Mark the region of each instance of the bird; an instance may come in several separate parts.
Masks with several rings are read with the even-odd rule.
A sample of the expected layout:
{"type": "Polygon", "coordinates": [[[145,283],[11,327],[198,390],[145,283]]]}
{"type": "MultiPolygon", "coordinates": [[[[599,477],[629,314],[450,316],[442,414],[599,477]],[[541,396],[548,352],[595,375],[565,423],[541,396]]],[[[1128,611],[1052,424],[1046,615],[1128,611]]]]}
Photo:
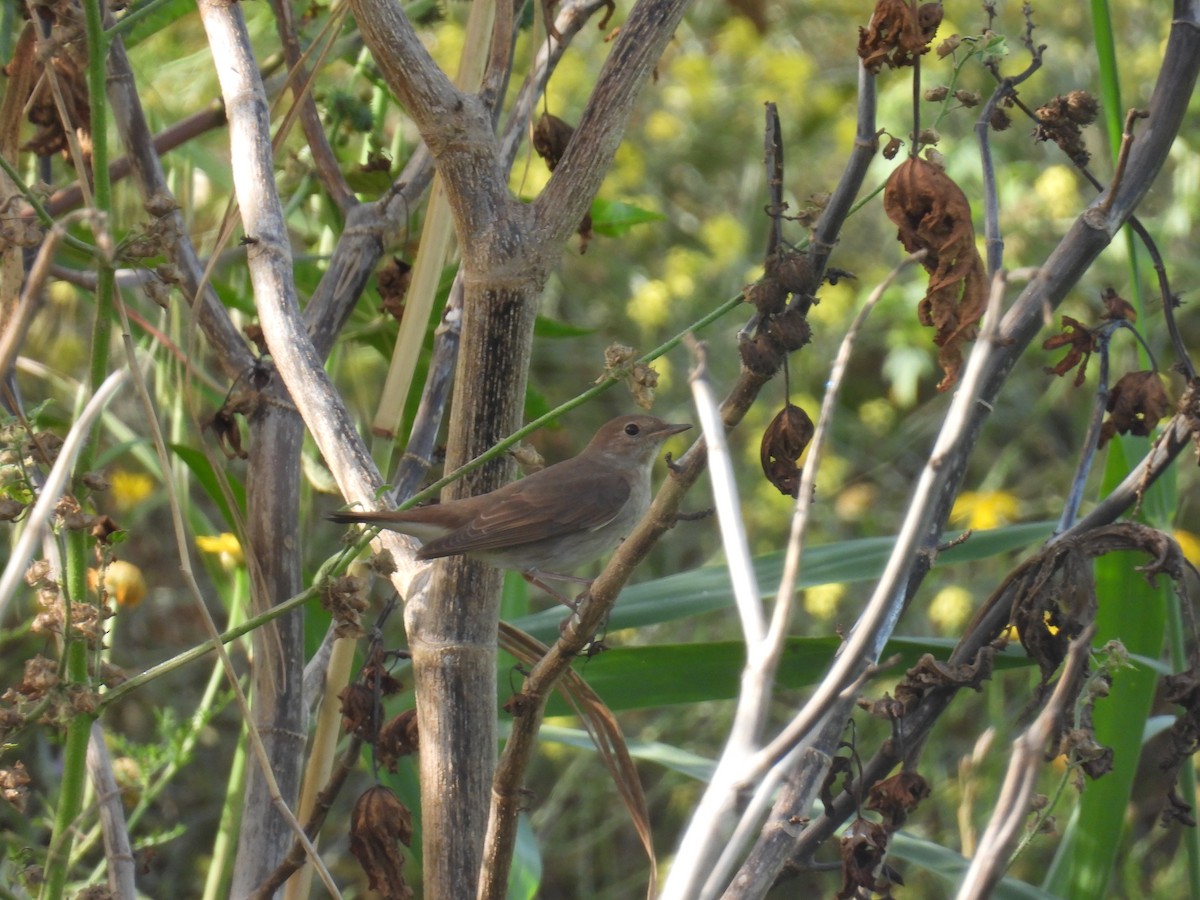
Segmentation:
{"type": "Polygon", "coordinates": [[[610,552],[628,535],[650,506],[651,473],[657,453],[667,438],[693,427],[689,424],[672,424],[651,415],[624,415],[604,424],[581,453],[485,494],[401,511],[342,511],[326,516],[333,522],[378,526],[412,536],[423,542],[416,557],[427,560],[460,555],[521,573],[523,577],[572,609],[574,604],[542,579],[591,584],[568,573],[610,552]]]}

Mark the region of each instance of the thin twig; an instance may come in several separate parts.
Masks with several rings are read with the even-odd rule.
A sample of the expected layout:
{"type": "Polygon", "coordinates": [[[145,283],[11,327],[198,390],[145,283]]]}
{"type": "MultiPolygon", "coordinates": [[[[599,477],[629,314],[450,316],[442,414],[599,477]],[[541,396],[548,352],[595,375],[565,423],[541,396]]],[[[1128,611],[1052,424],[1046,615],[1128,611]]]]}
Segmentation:
{"type": "Polygon", "coordinates": [[[1089,656],[1095,625],[1090,625],[1071,642],[1065,666],[1051,698],[1032,725],[1014,743],[1006,777],[994,810],[957,894],[958,900],[971,900],[988,897],[1007,868],[1010,852],[1025,823],[1025,816],[1044,761],[1048,743],[1058,731],[1060,721],[1070,703],[1089,656]]]}

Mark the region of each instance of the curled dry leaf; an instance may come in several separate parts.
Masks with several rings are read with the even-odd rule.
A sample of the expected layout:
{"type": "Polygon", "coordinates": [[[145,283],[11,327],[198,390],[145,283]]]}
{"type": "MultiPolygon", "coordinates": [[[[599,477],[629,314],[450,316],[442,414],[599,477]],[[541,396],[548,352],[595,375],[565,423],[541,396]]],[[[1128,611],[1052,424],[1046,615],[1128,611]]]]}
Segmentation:
{"type": "Polygon", "coordinates": [[[1163,826],[1175,820],[1195,827],[1195,818],[1191,806],[1179,795],[1177,780],[1183,765],[1190,764],[1193,756],[1200,748],[1200,674],[1194,661],[1186,671],[1163,678],[1163,701],[1182,707],[1176,714],[1177,718],[1168,730],[1166,742],[1168,748],[1160,764],[1171,782],[1167,794],[1167,804],[1162,813],[1163,826]]]}
{"type": "Polygon", "coordinates": [[[377,726],[377,707],[373,690],[361,683],[346,685],[338,695],[341,705],[342,727],[348,733],[352,734],[369,743],[375,741],[377,726]]]}
{"type": "Polygon", "coordinates": [[[1126,373],[1111,389],[1107,404],[1109,416],[1101,428],[1099,443],[1101,447],[1117,433],[1148,436],[1156,425],[1169,410],[1170,404],[1159,374],[1152,370],[1126,373]]]}
{"type": "MultiPolygon", "coordinates": [[[[979,650],[974,661],[970,663],[953,664],[936,659],[932,654],[924,654],[913,667],[907,671],[905,677],[896,687],[893,705],[898,705],[902,715],[907,715],[928,691],[945,687],[961,688],[968,687],[980,692],[984,682],[992,677],[996,652],[993,647],[985,646],[979,650]]],[[[890,714],[888,718],[899,718],[890,714]]]]}
{"type": "Polygon", "coordinates": [[[407,846],[411,843],[413,829],[411,813],[391,790],[381,785],[376,785],[359,796],[352,813],[350,832],[350,850],[368,877],[370,888],[387,900],[407,900],[413,896],[413,892],[403,878],[404,857],[400,844],[407,846]]]}
{"type": "Polygon", "coordinates": [[[1067,355],[1054,367],[1045,367],[1044,371],[1048,374],[1063,376],[1078,364],[1079,368],[1073,384],[1077,387],[1082,385],[1085,379],[1087,363],[1091,353],[1097,349],[1094,335],[1084,324],[1069,316],[1062,316],[1063,331],[1046,339],[1043,343],[1043,350],[1053,350],[1063,347],[1069,347],[1067,355]]]}
{"type": "Polygon", "coordinates": [[[879,812],[882,816],[884,826],[890,831],[894,831],[903,825],[909,813],[915,809],[921,801],[930,795],[930,787],[926,779],[915,771],[905,770],[874,784],[869,791],[866,809],[879,812]]]}
{"type": "Polygon", "coordinates": [[[1095,558],[1115,551],[1138,550],[1150,556],[1151,562],[1136,568],[1152,583],[1160,573],[1178,581],[1183,577],[1185,563],[1178,542],[1164,532],[1138,523],[1124,522],[1097,528],[1076,536],[1056,541],[1022,564],[1009,580],[1014,592],[1011,622],[1017,629],[1021,644],[1042,669],[1043,685],[1047,683],[1066,655],[1070,641],[1094,620],[1097,603],[1092,562],[1095,558]]]}
{"type": "Polygon", "coordinates": [[[983,262],[976,248],[969,204],[961,189],[943,172],[933,165],[920,159],[910,158],[900,165],[890,177],[885,188],[884,210],[899,229],[899,239],[908,252],[926,250],[922,262],[930,277],[927,292],[918,309],[921,324],[935,327],[934,343],[940,348],[939,362],[945,374],[938,386],[940,392],[954,386],[962,365],[961,345],[975,338],[979,321],[986,307],[987,281],[983,262]]]}
{"type": "Polygon", "coordinates": [[[810,342],[812,334],[811,328],[803,311],[800,307],[793,305],[778,315],[771,318],[765,329],[766,334],[785,352],[791,352],[799,349],[810,342]]]}
{"type": "Polygon", "coordinates": [[[398,321],[402,318],[407,291],[411,282],[412,265],[394,256],[377,274],[376,283],[381,299],[380,310],[398,321]]]}
{"type": "Polygon", "coordinates": [[[214,415],[209,424],[217,439],[218,445],[227,459],[247,459],[249,455],[243,447],[240,429],[235,417],[226,407],[222,407],[214,415]]]}
{"type": "Polygon", "coordinates": [[[767,480],[785,495],[795,497],[799,487],[801,470],[798,463],[800,458],[814,434],[814,425],[806,412],[790,402],[769,424],[763,435],[760,451],[761,464],[767,480]]]}
{"type": "Polygon", "coordinates": [[[884,826],[859,817],[847,828],[841,840],[840,849],[842,864],[842,887],[836,896],[841,900],[877,893],[888,895],[889,884],[881,876],[890,836],[884,826]]]}
{"type": "Polygon", "coordinates": [[[392,773],[396,772],[399,758],[416,753],[419,749],[419,729],[416,709],[409,709],[400,713],[387,722],[380,730],[375,746],[378,759],[392,773]]]}
{"type": "Polygon", "coordinates": [[[1090,557],[1078,543],[1061,542],[1050,547],[1024,571],[1015,599],[1011,620],[1028,655],[1040,666],[1043,685],[1047,684],[1066,656],[1070,641],[1095,619],[1096,604],[1095,587],[1090,557]]]}
{"type": "MultiPolygon", "coordinates": [[[[573,135],[574,127],[565,121],[549,113],[543,113],[534,129],[532,141],[535,152],[545,161],[549,170],[553,172],[564,154],[573,135]]],[[[577,230],[581,239],[580,254],[585,253],[593,233],[593,225],[591,215],[587,211],[577,230]]],[[[554,34],[552,22],[549,27],[554,34]]]]}
{"type": "Polygon", "coordinates": [[[574,127],[560,118],[544,112],[534,128],[532,140],[534,150],[546,163],[549,170],[553,172],[562,157],[573,134],[574,127]]]}
{"type": "Polygon", "coordinates": [[[943,17],[942,5],[939,1],[917,5],[907,0],[878,0],[868,27],[859,29],[858,53],[868,71],[876,73],[885,65],[891,67],[912,66],[917,58],[928,51],[943,17]]]}

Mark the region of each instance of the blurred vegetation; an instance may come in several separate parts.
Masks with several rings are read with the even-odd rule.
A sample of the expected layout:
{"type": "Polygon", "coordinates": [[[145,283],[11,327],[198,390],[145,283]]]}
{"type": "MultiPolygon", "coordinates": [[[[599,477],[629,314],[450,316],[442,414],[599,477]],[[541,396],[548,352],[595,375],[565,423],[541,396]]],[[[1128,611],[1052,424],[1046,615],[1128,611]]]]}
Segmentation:
{"type": "MultiPolygon", "coordinates": [[[[759,276],[766,239],[763,103],[778,103],[783,128],[789,213],[808,209],[835,186],[854,137],[857,29],[869,12],[861,2],[766,4],[753,20],[724,4],[700,4],[684,20],[646,91],[599,199],[654,214],[646,222],[569,243],[544,295],[528,400],[531,418],[577,395],[602,372],[604,348],[615,341],[649,351],[759,276]]],[[[132,675],[199,643],[202,631],[180,585],[162,484],[168,478],[183,488],[209,603],[228,622],[248,595],[245,561],[192,453],[214,435],[201,428],[229,386],[213,368],[177,297],[166,311],[127,288],[137,344],[155,353],[155,399],[177,456],[166,473],[152,456],[133,395],[117,399],[106,415],[97,460],[112,486],[93,501],[128,534],[114,554],[139,572],[109,628],[106,657],[132,675]]],[[[818,484],[812,545],[892,535],[951,397],[937,394],[936,350],[915,316],[926,278],[910,272],[890,290],[858,340],[818,484]]],[[[147,896],[197,896],[207,872],[240,723],[220,678],[205,684],[203,663],[154,682],[115,705],[104,717],[130,806],[149,800],[138,826],[140,882],[147,896]]],[[[1093,395],[1045,372],[1057,359],[1035,348],[1010,380],[972,460],[954,524],[975,530],[1054,520],[1064,503],[1093,395]]],[[[542,898],[620,898],[641,895],[646,874],[641,851],[594,754],[549,740],[529,779],[531,822],[542,847],[542,898]]],[[[1018,666],[956,704],[936,729],[921,768],[934,789],[905,830],[925,841],[961,852],[983,826],[1036,672],[1018,666]]],[[[897,162],[877,157],[866,185],[872,195],[851,218],[831,262],[854,276],[822,289],[811,315],[813,342],[790,360],[790,398],[816,416],[837,345],[864,297],[904,256],[877,192],[897,162]]],[[[1092,194],[1055,145],[1033,142],[1030,123],[993,135],[1007,268],[1038,266],[1092,194]]],[[[380,82],[349,20],[313,91],[343,168],[370,198],[381,191],[361,166],[378,154],[397,174],[419,139],[380,82]]],[[[94,309],[90,286],[55,280],[22,348],[17,383],[35,429],[63,433],[77,411],[94,309]]],[[[220,93],[194,5],[168,0],[125,36],[143,103],[155,132],[213,103],[220,93]]],[[[1171,158],[1139,215],[1155,236],[1185,302],[1200,275],[1194,219],[1200,207],[1200,101],[1196,101],[1171,158]]],[[[278,183],[286,200],[300,294],[314,289],[343,223],[313,175],[311,157],[296,129],[278,151],[278,183]]],[[[233,189],[227,135],[218,127],[166,154],[167,175],[201,255],[211,251],[233,189]]],[[[49,730],[28,729],[10,740],[35,780],[26,815],[0,804],[0,883],[11,896],[23,896],[17,877],[44,843],[59,747],[49,730]]],[[[350,408],[363,424],[371,421],[397,328],[372,284],[356,310],[328,367],[350,408]]],[[[1086,5],[1063,3],[1035,8],[1036,40],[1047,45],[1045,66],[1020,92],[1031,106],[1075,88],[1095,89],[1097,66],[1086,5]]],[[[1012,553],[934,571],[898,632],[929,639],[954,636],[1018,558],[1012,553]]],[[[757,437],[786,399],[778,379],[733,436],[747,531],[756,555],[783,547],[793,502],[760,477],[757,437]]],[[[1154,812],[1134,802],[1113,891],[1128,896],[1183,896],[1186,877],[1177,830],[1152,827],[1154,812]]],[[[719,750],[731,710],[726,698],[702,703],[622,712],[625,735],[640,746],[671,745],[711,760],[719,750]]],[[[1103,289],[1147,297],[1139,327],[1159,361],[1172,358],[1145,258],[1135,287],[1126,243],[1117,240],[1088,272],[1061,313],[1095,323],[1103,289]]],[[[1166,15],[1136,4],[1113,8],[1125,105],[1145,105],[1158,69],[1166,15]]],[[[974,202],[982,194],[974,112],[951,100],[922,105],[950,174],[974,202]]],[[[667,861],[701,788],[694,778],[653,760],[640,764],[660,855],[667,861]]],[[[604,32],[588,26],[550,81],[544,109],[575,122],[609,48],[604,32]]],[[[796,636],[829,638],[854,621],[870,583],[848,579],[808,587],[793,629],[796,636]]],[[[679,524],[639,576],[643,582],[721,561],[716,527],[704,521],[679,524]]],[[[308,576],[339,547],[340,532],[320,518],[338,505],[314,447],[306,448],[308,576]]],[[[606,635],[617,646],[727,639],[736,627],[729,608],[606,635]]],[[[633,405],[620,389],[605,394],[533,440],[549,460],[573,454],[597,424],[633,405]]],[[[19,682],[26,659],[52,651],[29,627],[36,605],[26,597],[0,626],[0,684],[19,682]]],[[[243,249],[225,249],[212,281],[240,327],[255,319],[243,249]]],[[[445,69],[456,66],[467,4],[425,8],[424,38],[445,69]]],[[[922,82],[988,94],[992,79],[963,52],[925,59],[922,82]]],[[[715,382],[727,385],[737,374],[736,334],[749,317],[741,308],[705,329],[715,382]]],[[[687,357],[681,348],[659,360],[658,415],[688,420],[687,357]]],[[[879,125],[899,137],[910,130],[911,81],[887,71],[879,79],[879,125]]],[[[1192,561],[1200,563],[1195,469],[1180,470],[1176,526],[1192,561]]],[[[242,4],[267,78],[281,70],[274,23],[268,3],[242,4]]],[[[135,234],[147,219],[134,185],[120,181],[114,190],[115,231],[135,234]]],[[[549,177],[544,164],[526,146],[511,175],[513,192],[532,198],[549,177]]],[[[1037,884],[1050,863],[1055,837],[1036,837],[1010,874],[1037,884]]],[[[940,34],[980,35],[984,20],[977,4],[948,4],[940,34]]],[[[342,839],[322,845],[349,897],[366,895],[342,839]]],[[[944,897],[948,888],[935,872],[901,862],[909,896],[944,897]]],[[[1004,7],[998,22],[1015,67],[1024,65],[1019,10],[1004,7]]],[[[20,16],[12,0],[1,0],[0,49],[7,60],[20,16]]],[[[526,66],[542,32],[531,14],[517,45],[517,71],[526,66]]],[[[1086,133],[1096,171],[1107,177],[1111,152],[1099,127],[1086,133]]],[[[412,262],[423,211],[412,210],[411,229],[387,254],[412,262]]],[[[833,896],[837,874],[779,888],[780,898],[809,890],[833,896]]],[[[297,4],[309,40],[328,19],[328,7],[297,4]]],[[[1114,372],[1136,367],[1136,345],[1123,336],[1115,341],[1114,372]]],[[[887,735],[884,725],[863,716],[856,737],[866,747],[887,735]]],[[[315,605],[308,611],[308,640],[315,648],[329,620],[315,605]]],[[[1200,333],[1196,306],[1186,302],[1176,315],[1185,336],[1200,333]]],[[[48,179],[54,189],[75,179],[69,165],[54,157],[48,179]]],[[[21,432],[10,423],[6,467],[20,454],[21,432]]],[[[781,692],[780,719],[802,701],[800,690],[781,692]]],[[[61,266],[86,271],[88,258],[64,249],[61,266]]],[[[1065,824],[1076,798],[1068,787],[1054,816],[1065,824]]],[[[513,617],[529,610],[529,600],[511,583],[513,617]]],[[[415,796],[411,767],[394,782],[407,799],[415,796]]],[[[45,179],[28,159],[19,170],[31,186],[45,179]]],[[[803,242],[808,230],[797,222],[784,227],[788,241],[803,242]]],[[[880,695],[900,673],[888,672],[866,691],[880,695]]],[[[1049,765],[1044,792],[1065,775],[1049,765]]],[[[241,463],[232,461],[225,475],[237,485],[241,463]]],[[[275,105],[277,123],[291,101],[288,94],[275,105]]],[[[93,847],[77,874],[101,859],[93,847]]]]}

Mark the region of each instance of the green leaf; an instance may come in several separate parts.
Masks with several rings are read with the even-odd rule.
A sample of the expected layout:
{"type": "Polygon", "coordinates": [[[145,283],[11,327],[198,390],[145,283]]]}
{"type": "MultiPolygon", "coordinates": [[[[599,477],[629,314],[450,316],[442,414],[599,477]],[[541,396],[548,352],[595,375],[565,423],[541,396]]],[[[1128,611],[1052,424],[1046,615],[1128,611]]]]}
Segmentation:
{"type": "Polygon", "coordinates": [[[538,315],[535,320],[534,333],[535,337],[554,338],[572,338],[585,336],[595,333],[595,329],[582,327],[538,315]]]}
{"type": "MultiPolygon", "coordinates": [[[[715,769],[715,762],[699,755],[662,742],[627,739],[626,746],[632,758],[662,766],[702,782],[707,782],[715,769]]],[[[595,752],[595,745],[590,735],[582,729],[564,727],[545,723],[538,732],[540,740],[566,745],[591,752],[595,752]]]]}
{"type": "MultiPolygon", "coordinates": [[[[958,853],[940,845],[901,831],[893,835],[888,849],[889,855],[921,867],[943,879],[949,884],[958,887],[971,862],[958,853]]],[[[1006,876],[996,884],[989,896],[1001,900],[1059,900],[1056,896],[1037,887],[1006,876]]]]}
{"type": "Polygon", "coordinates": [[[538,895],[543,869],[540,844],[526,814],[521,814],[518,819],[515,850],[509,875],[507,890],[507,900],[532,900],[538,895]]]}
{"type": "Polygon", "coordinates": [[[621,201],[608,201],[597,197],[593,202],[590,212],[593,233],[613,237],[620,237],[637,225],[666,219],[665,215],[638,207],[621,201]]]}
{"type": "MultiPolygon", "coordinates": [[[[223,519],[231,532],[236,531],[234,517],[222,490],[216,473],[205,454],[200,450],[179,444],[170,444],[170,448],[184,463],[193,474],[205,492],[219,508],[223,519]]],[[[226,471],[225,478],[227,483],[240,512],[244,513],[246,505],[245,490],[241,482],[226,471]]]]}
{"type": "MultiPolygon", "coordinates": [[[[631,586],[622,593],[609,622],[609,631],[645,626],[687,617],[733,606],[733,594],[727,570],[723,565],[706,567],[631,586]]],[[[829,583],[854,583],[878,578],[894,543],[892,536],[853,540],[812,548],[803,554],[799,589],[829,583]]],[[[968,540],[938,555],[937,566],[943,566],[971,562],[1039,543],[1052,533],[1053,523],[1043,522],[1016,525],[973,533],[968,540]]],[[[517,620],[514,625],[543,641],[556,640],[563,611],[557,607],[517,620]]],[[[785,555],[781,552],[757,558],[754,562],[756,577],[761,590],[769,596],[780,580],[785,555]]],[[[958,534],[947,534],[946,539],[956,538],[958,534]]]]}
{"type": "Polygon", "coordinates": [[[127,49],[132,48],[145,39],[162,31],[177,21],[194,13],[197,6],[190,0],[149,0],[127,9],[123,19],[147,9],[147,12],[127,29],[123,29],[123,41],[127,49]]]}
{"type": "Polygon", "coordinates": [[[393,179],[391,173],[385,169],[378,169],[366,172],[360,164],[349,168],[343,172],[347,184],[353,192],[374,197],[380,196],[391,186],[393,179]]]}
{"type": "MultiPolygon", "coordinates": [[[[707,643],[665,644],[615,648],[576,663],[575,668],[611,710],[637,709],[732,698],[737,694],[746,657],[744,643],[739,640],[707,643]]],[[[778,685],[795,690],[811,685],[823,678],[842,640],[832,634],[828,637],[788,638],[777,673],[778,685]]],[[[882,658],[899,657],[899,661],[885,673],[893,678],[928,652],[944,659],[954,644],[954,640],[895,638],[887,644],[882,658]]],[[[1024,667],[1032,663],[1019,647],[1014,647],[996,657],[997,668],[1024,667]]],[[[548,702],[547,715],[568,715],[571,708],[555,693],[548,702]]]]}

